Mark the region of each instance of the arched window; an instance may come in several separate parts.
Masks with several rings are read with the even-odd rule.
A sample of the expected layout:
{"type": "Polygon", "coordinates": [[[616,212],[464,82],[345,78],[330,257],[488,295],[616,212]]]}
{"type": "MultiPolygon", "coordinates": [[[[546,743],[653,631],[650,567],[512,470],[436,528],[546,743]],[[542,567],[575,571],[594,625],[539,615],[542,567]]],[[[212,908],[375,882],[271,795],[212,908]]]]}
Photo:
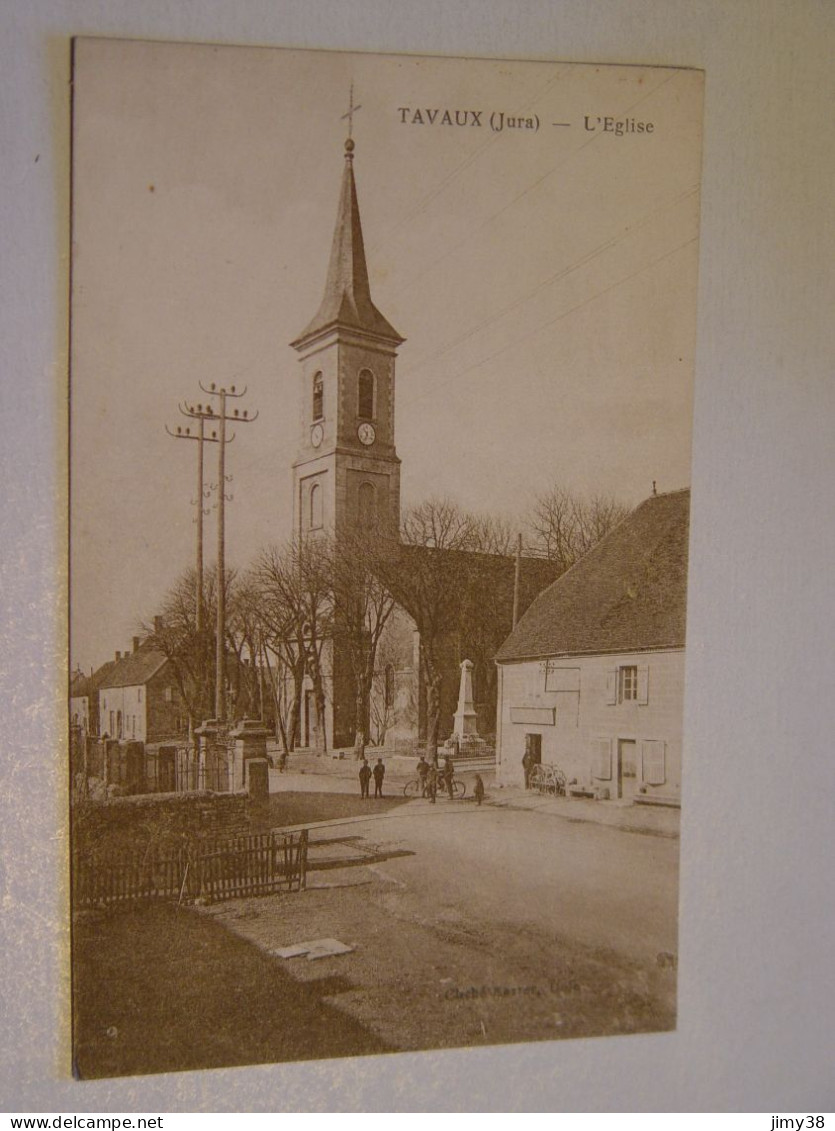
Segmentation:
{"type": "Polygon", "coordinates": [[[376,519],[376,489],[373,483],[367,481],[360,484],[358,496],[358,526],[362,529],[370,529],[374,526],[376,519]]]}
{"type": "Polygon", "coordinates": [[[323,525],[323,502],[322,487],[318,484],[314,483],[311,488],[309,498],[309,529],[320,529],[323,525]]]}
{"type": "Polygon", "coordinates": [[[374,376],[370,370],[364,369],[359,372],[358,383],[358,419],[374,420],[374,401],[375,381],[374,376]]]}
{"type": "Polygon", "coordinates": [[[324,415],[323,408],[323,378],[321,372],[317,372],[313,377],[312,396],[312,418],[314,422],[323,419],[324,415]]]}
{"type": "Polygon", "coordinates": [[[386,708],[390,708],[394,705],[395,691],[395,670],[393,665],[390,663],[385,666],[385,704],[386,708]]]}

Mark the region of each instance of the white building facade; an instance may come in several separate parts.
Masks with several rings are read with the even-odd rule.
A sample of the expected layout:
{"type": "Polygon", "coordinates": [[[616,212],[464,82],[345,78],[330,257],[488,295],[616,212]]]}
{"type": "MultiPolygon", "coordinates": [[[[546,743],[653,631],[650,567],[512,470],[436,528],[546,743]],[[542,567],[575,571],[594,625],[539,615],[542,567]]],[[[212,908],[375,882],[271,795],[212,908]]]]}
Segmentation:
{"type": "Polygon", "coordinates": [[[684,690],[684,649],[596,656],[568,656],[499,665],[498,770],[502,784],[524,785],[523,757],[527,748],[541,763],[559,766],[569,780],[601,797],[631,799],[639,792],[680,798],[683,696],[684,690]]]}
{"type": "Polygon", "coordinates": [[[584,558],[538,597],[498,653],[497,778],[502,785],[524,785],[523,758],[528,751],[528,764],[556,765],[576,789],[602,799],[679,802],[681,793],[689,491],[648,498],[584,558]]]}

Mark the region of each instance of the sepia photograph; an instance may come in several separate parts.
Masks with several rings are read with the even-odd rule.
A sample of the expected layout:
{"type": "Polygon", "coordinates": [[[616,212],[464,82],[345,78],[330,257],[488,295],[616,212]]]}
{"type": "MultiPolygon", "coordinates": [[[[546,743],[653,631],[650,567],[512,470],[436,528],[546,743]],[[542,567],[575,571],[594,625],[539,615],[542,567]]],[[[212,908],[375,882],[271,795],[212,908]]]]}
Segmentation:
{"type": "Polygon", "coordinates": [[[70,629],[68,702],[72,948],[72,1066],[79,1080],[225,1067],[674,1031],[677,1023],[678,929],[688,574],[704,73],[700,69],[432,57],[78,38],[73,44],[70,341],[70,629]]]}

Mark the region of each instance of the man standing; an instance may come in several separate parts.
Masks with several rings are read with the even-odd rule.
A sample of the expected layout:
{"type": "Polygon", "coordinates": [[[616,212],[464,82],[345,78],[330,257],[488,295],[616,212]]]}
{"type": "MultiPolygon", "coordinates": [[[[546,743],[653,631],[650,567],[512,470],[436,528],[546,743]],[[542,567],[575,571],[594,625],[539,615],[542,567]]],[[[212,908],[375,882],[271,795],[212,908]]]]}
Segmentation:
{"type": "Polygon", "coordinates": [[[448,751],[445,756],[443,770],[443,781],[448,793],[449,799],[453,800],[453,789],[454,767],[452,759],[448,751]]]}
{"type": "Polygon", "coordinates": [[[379,797],[382,798],[382,786],[385,773],[385,767],[381,758],[378,759],[373,769],[373,773],[375,784],[375,798],[379,797]]]}
{"type": "Polygon", "coordinates": [[[530,789],[530,778],[531,772],[534,762],[533,756],[527,745],[522,759],[522,763],[524,772],[524,785],[525,789],[530,789]]]}
{"type": "Polygon", "coordinates": [[[363,757],[359,772],[359,777],[361,792],[361,798],[369,798],[369,785],[372,772],[365,757],[363,757]]]}
{"type": "Polygon", "coordinates": [[[427,795],[427,777],[430,767],[423,754],[421,754],[417,766],[417,772],[420,785],[421,796],[425,798],[427,795]]]}
{"type": "Polygon", "coordinates": [[[438,779],[438,768],[434,761],[429,767],[426,778],[426,794],[432,803],[436,803],[436,798],[438,779]]]}

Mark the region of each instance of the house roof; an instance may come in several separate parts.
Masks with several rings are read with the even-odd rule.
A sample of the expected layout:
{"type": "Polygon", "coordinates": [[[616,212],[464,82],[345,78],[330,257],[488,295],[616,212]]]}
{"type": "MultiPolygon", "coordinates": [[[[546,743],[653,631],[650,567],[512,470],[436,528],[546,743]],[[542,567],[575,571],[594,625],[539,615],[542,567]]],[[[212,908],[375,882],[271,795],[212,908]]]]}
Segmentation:
{"type": "Polygon", "coordinates": [[[690,491],[686,489],[651,497],[643,502],[588,553],[535,599],[497,654],[498,663],[554,655],[617,653],[685,646],[690,491]]]}
{"type": "Polygon", "coordinates": [[[94,694],[102,684],[115,665],[115,660],[110,660],[101,665],[95,672],[88,676],[81,669],[77,669],[70,677],[70,698],[78,698],[94,694]]]}
{"type": "Polygon", "coordinates": [[[399,345],[404,340],[372,302],[353,168],[353,142],[349,140],[345,148],[345,163],[328,273],[323,297],[318,312],[299,337],[292,344],[296,349],[323,331],[337,326],[369,333],[399,345]]]}
{"type": "Polygon", "coordinates": [[[79,698],[87,696],[91,693],[91,685],[90,677],[86,676],[82,671],[78,670],[70,674],[69,694],[70,698],[79,698]]]}
{"type": "Polygon", "coordinates": [[[137,651],[129,654],[113,664],[112,668],[98,684],[99,688],[109,688],[144,685],[156,674],[167,661],[166,655],[160,650],[142,647],[137,651]]]}

